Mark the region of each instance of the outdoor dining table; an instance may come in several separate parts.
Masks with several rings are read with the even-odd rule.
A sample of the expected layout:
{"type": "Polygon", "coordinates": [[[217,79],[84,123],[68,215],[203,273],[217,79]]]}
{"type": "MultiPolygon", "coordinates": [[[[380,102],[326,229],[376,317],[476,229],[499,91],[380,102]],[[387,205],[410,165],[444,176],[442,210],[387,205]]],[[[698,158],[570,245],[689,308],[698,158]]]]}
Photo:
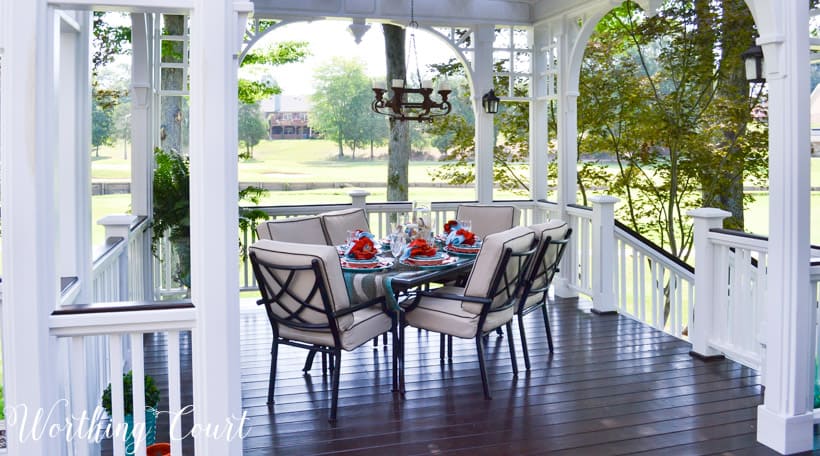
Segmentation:
{"type": "MultiPolygon", "coordinates": [[[[475,261],[475,255],[454,255],[456,261],[447,265],[429,266],[419,266],[409,265],[394,259],[392,268],[383,270],[373,271],[350,269],[343,268],[345,281],[351,303],[363,302],[384,296],[387,303],[387,309],[392,312],[394,340],[393,359],[393,391],[399,391],[399,384],[403,384],[403,357],[399,350],[402,344],[396,345],[401,333],[401,318],[400,313],[403,311],[400,300],[402,296],[408,299],[412,297],[412,291],[425,287],[432,283],[443,283],[466,277],[469,273],[475,261]]],[[[389,258],[393,258],[389,252],[382,256],[389,258]]]]}

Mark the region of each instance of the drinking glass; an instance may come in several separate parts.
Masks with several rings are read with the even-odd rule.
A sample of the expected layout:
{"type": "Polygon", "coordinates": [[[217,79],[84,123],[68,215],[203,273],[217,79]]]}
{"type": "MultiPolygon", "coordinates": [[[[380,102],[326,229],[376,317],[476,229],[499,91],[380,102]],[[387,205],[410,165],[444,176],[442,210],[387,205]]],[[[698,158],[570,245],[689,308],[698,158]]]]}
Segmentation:
{"type": "Polygon", "coordinates": [[[458,222],[462,229],[466,230],[467,231],[472,231],[472,224],[471,220],[465,220],[458,220],[458,222]]]}

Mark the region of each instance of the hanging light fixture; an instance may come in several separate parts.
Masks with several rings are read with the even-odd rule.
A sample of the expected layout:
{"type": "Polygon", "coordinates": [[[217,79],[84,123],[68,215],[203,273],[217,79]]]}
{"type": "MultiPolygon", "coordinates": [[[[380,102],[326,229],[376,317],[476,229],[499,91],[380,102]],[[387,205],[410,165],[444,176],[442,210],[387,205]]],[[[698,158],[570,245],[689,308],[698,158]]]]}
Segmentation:
{"type": "Polygon", "coordinates": [[[741,54],[741,57],[744,61],[747,81],[751,83],[762,83],[766,81],[764,74],[764,57],[762,49],[760,46],[754,44],[741,54]]]}
{"type": "Polygon", "coordinates": [[[385,83],[380,81],[374,81],[373,88],[375,98],[371,106],[374,112],[391,117],[398,120],[425,121],[431,121],[435,117],[443,116],[451,112],[451,105],[448,99],[451,90],[447,81],[441,81],[437,91],[440,97],[440,101],[434,101],[432,97],[434,89],[432,79],[421,80],[418,61],[415,38],[415,30],[419,27],[414,17],[414,0],[411,0],[411,18],[408,28],[411,32],[410,39],[410,46],[415,58],[417,76],[421,87],[417,88],[405,87],[405,79],[393,79],[390,88],[393,93],[392,98],[386,98],[387,88],[385,83]]]}
{"type": "Polygon", "coordinates": [[[482,96],[482,105],[485,112],[489,114],[495,114],[498,112],[498,108],[500,99],[496,95],[492,89],[482,96]]]}

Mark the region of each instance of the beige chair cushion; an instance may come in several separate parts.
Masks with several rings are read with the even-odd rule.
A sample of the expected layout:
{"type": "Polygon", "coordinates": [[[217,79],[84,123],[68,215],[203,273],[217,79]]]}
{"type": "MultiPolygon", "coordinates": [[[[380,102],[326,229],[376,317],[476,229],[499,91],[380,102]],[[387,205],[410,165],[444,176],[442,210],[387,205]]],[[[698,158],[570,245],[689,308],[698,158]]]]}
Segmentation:
{"type": "MultiPolygon", "coordinates": [[[[250,247],[250,252],[254,253],[258,259],[264,262],[284,266],[309,266],[314,259],[319,261],[325,281],[325,287],[329,292],[332,308],[338,311],[350,307],[346,286],[343,276],[337,250],[331,246],[282,242],[263,239],[256,242],[250,247]]],[[[289,288],[301,298],[306,298],[315,282],[313,270],[298,271],[296,276],[289,288]]],[[[322,324],[328,323],[325,313],[308,310],[302,313],[302,318],[308,322],[322,324]]],[[[279,293],[280,287],[263,266],[262,273],[265,283],[259,285],[268,287],[273,294],[279,293]]],[[[346,315],[338,318],[338,327],[343,331],[351,327],[354,323],[354,316],[346,315]]],[[[295,310],[300,305],[294,300],[286,296],[282,300],[282,305],[291,310],[295,310]]],[[[321,309],[324,305],[320,294],[316,293],[311,302],[313,306],[321,309]]],[[[285,318],[288,314],[273,303],[272,308],[277,315],[285,318]]],[[[281,282],[286,278],[285,271],[277,271],[281,282]]]]}
{"type": "MultiPolygon", "coordinates": [[[[489,235],[485,238],[469,277],[464,294],[465,296],[488,298],[494,277],[499,273],[499,262],[505,248],[511,248],[513,253],[519,253],[527,251],[532,247],[535,236],[533,231],[529,228],[519,226],[502,232],[489,235]]],[[[481,312],[482,305],[478,303],[463,302],[462,306],[464,310],[470,313],[477,314],[481,312]]],[[[507,266],[507,274],[511,277],[518,274],[519,264],[517,258],[511,258],[507,266]]],[[[504,303],[506,296],[500,295],[493,301],[492,308],[498,307],[504,303]]]]}
{"type": "Polygon", "coordinates": [[[359,229],[370,232],[368,220],[364,209],[358,208],[352,208],[320,214],[324,231],[326,242],[329,245],[339,245],[345,243],[347,239],[347,231],[359,229]]]}
{"type": "MultiPolygon", "coordinates": [[[[460,301],[426,296],[421,301],[411,312],[406,313],[406,321],[412,326],[462,338],[476,338],[479,320],[479,315],[467,311],[463,309],[460,301]]],[[[510,308],[503,311],[489,313],[482,330],[484,332],[490,331],[507,323],[513,316],[514,308],[510,308]]],[[[435,290],[441,293],[463,294],[465,288],[448,286],[435,290]]]]}
{"type": "MultiPolygon", "coordinates": [[[[549,236],[552,240],[563,240],[569,227],[565,221],[558,219],[553,219],[543,223],[530,226],[531,229],[536,233],[536,237],[539,241],[539,249],[549,236]]],[[[554,262],[559,249],[558,245],[551,244],[546,252],[543,261],[536,263],[532,263],[530,269],[535,268],[539,269],[532,286],[533,290],[545,287],[547,278],[544,269],[544,265],[550,265],[554,262]]],[[[544,295],[539,293],[528,297],[525,302],[525,307],[531,307],[542,302],[544,295]]],[[[532,273],[532,270],[527,273],[532,273]]]]}
{"type": "Polygon", "coordinates": [[[326,245],[326,240],[322,226],[321,219],[319,216],[308,216],[304,217],[298,217],[262,222],[257,227],[258,238],[288,242],[326,245]]]}
{"type": "MultiPolygon", "coordinates": [[[[391,318],[377,306],[373,306],[352,313],[353,321],[352,325],[340,333],[342,348],[349,351],[354,349],[378,335],[391,329],[391,318]]],[[[280,324],[279,329],[280,337],[312,344],[334,347],[334,341],[332,335],[329,331],[307,331],[294,329],[280,324]]]]}
{"type": "Polygon", "coordinates": [[[519,224],[520,210],[513,206],[507,205],[468,204],[470,205],[460,205],[457,209],[456,216],[457,220],[470,220],[472,223],[472,231],[483,239],[489,234],[496,233],[509,229],[519,224]]]}

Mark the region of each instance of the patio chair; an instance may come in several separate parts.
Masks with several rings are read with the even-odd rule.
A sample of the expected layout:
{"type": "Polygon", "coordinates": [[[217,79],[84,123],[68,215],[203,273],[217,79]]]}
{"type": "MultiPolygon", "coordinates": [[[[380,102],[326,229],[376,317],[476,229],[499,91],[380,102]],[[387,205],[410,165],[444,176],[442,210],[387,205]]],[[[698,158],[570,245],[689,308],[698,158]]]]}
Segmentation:
{"type": "Polygon", "coordinates": [[[320,216],[306,216],[304,217],[297,217],[274,220],[261,223],[256,228],[259,239],[266,239],[287,242],[326,245],[326,240],[320,216]]]}
{"type": "Polygon", "coordinates": [[[509,205],[467,204],[463,204],[458,206],[456,214],[456,220],[471,220],[472,224],[472,231],[482,239],[490,234],[500,232],[519,225],[520,211],[517,207],[509,205]]]}
{"type": "MultiPolygon", "coordinates": [[[[403,322],[411,326],[455,337],[475,340],[485,399],[491,398],[484,356],[483,335],[505,324],[510,334],[521,274],[527,269],[529,257],[535,252],[535,233],[527,227],[516,227],[486,237],[468,279],[466,287],[447,286],[429,291],[420,291],[403,314],[403,322]]],[[[514,374],[518,373],[513,338],[508,336],[509,351],[514,374]]],[[[399,337],[402,344],[405,338],[399,337]]]]}
{"type": "Polygon", "coordinates": [[[373,338],[390,330],[392,325],[390,315],[386,313],[384,297],[355,305],[350,304],[336,248],[329,246],[290,243],[267,240],[259,240],[250,247],[250,257],[262,297],[257,303],[265,306],[274,336],[271,351],[271,365],[269,377],[268,403],[273,405],[278,351],[279,344],[283,344],[329,354],[332,365],[332,399],[329,417],[331,422],[336,420],[342,350],[351,351],[373,338]]]}
{"type": "Polygon", "coordinates": [[[553,352],[553,343],[548,313],[548,291],[558,267],[572,232],[564,220],[552,220],[545,223],[530,226],[539,242],[537,250],[524,277],[522,290],[516,311],[521,342],[526,369],[531,369],[523,320],[524,316],[540,308],[544,322],[550,354],[553,352]]]}
{"type": "Polygon", "coordinates": [[[370,232],[368,220],[366,213],[363,208],[349,208],[320,214],[326,242],[329,245],[339,245],[347,242],[347,231],[359,229],[370,232]]]}

